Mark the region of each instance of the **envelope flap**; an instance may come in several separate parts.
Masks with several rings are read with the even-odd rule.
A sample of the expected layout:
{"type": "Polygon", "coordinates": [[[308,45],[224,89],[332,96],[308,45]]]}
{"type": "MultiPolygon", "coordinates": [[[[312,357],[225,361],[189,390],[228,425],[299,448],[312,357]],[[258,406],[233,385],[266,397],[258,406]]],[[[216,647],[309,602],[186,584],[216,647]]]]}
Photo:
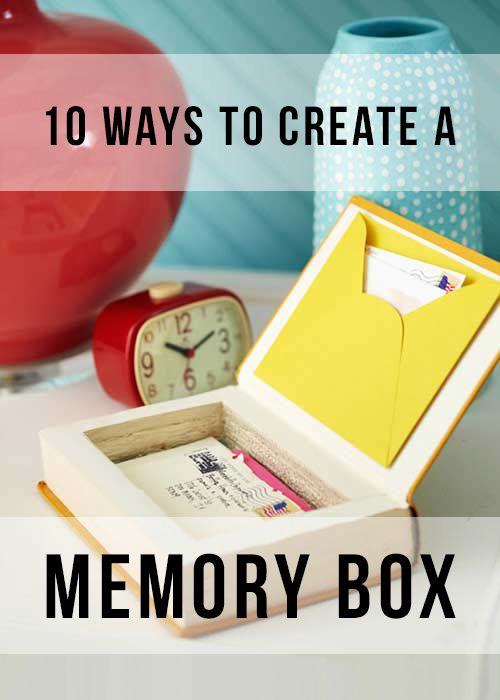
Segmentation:
{"type": "MultiPolygon", "coordinates": [[[[276,409],[290,416],[291,423],[317,435],[340,451],[381,484],[398,480],[398,487],[408,494],[426,465],[417,462],[435,453],[449,427],[446,422],[432,437],[426,438],[418,427],[432,403],[442,403],[443,386],[458,365],[495,305],[500,289],[500,278],[465,257],[449,253],[447,240],[429,232],[432,244],[421,228],[402,220],[393,225],[393,215],[357,197],[355,204],[350,204],[311,261],[240,369],[239,381],[255,394],[274,399],[276,409]],[[363,287],[366,243],[401,254],[448,267],[467,274],[467,285],[403,317],[387,302],[365,293],[363,287]],[[380,476],[393,469],[399,476],[380,476]]],[[[478,365],[476,386],[489,367],[498,349],[489,339],[478,365]]],[[[470,382],[465,381],[453,400],[463,406],[471,398],[470,382]]]]}
{"type": "Polygon", "coordinates": [[[387,302],[363,293],[364,254],[366,245],[366,225],[359,215],[339,242],[334,255],[330,256],[280,333],[256,370],[256,376],[322,423],[381,462],[385,462],[390,441],[400,362],[403,327],[400,315],[387,302]]]}

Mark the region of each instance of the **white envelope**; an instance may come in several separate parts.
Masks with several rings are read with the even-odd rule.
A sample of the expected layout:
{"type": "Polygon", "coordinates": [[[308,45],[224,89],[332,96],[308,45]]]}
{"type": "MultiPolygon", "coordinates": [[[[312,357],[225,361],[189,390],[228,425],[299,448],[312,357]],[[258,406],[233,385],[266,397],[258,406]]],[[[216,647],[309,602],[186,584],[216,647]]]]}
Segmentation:
{"type": "Polygon", "coordinates": [[[385,262],[375,255],[367,254],[366,257],[364,291],[369,294],[381,298],[393,306],[402,315],[406,314],[445,295],[445,290],[422,281],[401,270],[385,262]]]}

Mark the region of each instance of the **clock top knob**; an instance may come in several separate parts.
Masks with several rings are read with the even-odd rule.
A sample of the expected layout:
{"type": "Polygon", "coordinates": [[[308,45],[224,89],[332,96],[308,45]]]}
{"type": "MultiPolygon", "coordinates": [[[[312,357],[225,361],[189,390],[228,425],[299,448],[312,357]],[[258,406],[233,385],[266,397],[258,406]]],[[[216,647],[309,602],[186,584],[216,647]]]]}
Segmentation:
{"type": "Polygon", "coordinates": [[[183,291],[184,287],[183,283],[174,281],[169,281],[167,282],[162,282],[151,285],[148,290],[150,299],[154,301],[162,301],[166,299],[179,294],[183,291]]]}

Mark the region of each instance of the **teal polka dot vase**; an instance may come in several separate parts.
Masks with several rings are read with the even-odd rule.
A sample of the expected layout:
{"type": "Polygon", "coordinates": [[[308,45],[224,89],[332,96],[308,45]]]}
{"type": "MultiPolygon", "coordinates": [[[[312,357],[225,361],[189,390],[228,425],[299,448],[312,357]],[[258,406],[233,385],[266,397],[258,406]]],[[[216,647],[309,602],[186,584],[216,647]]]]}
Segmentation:
{"type": "Polygon", "coordinates": [[[318,245],[335,222],[351,195],[360,194],[412,220],[474,249],[482,250],[482,242],[478,190],[476,137],[472,85],[465,61],[459,52],[447,27],[438,21],[420,18],[379,18],[350,23],[339,30],[333,49],[323,68],[318,82],[316,103],[327,115],[334,106],[346,108],[335,119],[346,124],[342,134],[348,144],[315,147],[315,164],[314,247],[318,245]],[[373,135],[373,145],[361,140],[356,146],[350,138],[360,106],[368,107],[373,135]],[[440,110],[444,104],[450,107],[456,144],[446,140],[436,147],[435,140],[440,110]],[[400,106],[417,106],[417,114],[409,115],[415,126],[409,135],[417,141],[416,145],[401,144],[400,106]],[[389,144],[383,144],[374,115],[381,120],[376,107],[385,105],[396,108],[389,124],[389,144]]]}

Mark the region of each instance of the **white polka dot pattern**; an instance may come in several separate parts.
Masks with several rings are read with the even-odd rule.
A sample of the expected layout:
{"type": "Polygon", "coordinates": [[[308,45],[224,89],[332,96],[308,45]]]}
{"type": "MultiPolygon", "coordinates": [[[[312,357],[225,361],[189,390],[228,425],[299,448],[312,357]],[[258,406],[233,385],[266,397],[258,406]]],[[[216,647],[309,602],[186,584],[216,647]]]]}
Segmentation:
{"type": "Polygon", "coordinates": [[[356,115],[358,106],[367,106],[373,116],[377,105],[416,105],[418,114],[410,116],[416,127],[411,135],[417,138],[418,146],[399,146],[400,118],[390,120],[390,146],[381,145],[376,120],[372,117],[374,145],[352,145],[320,147],[315,149],[315,186],[314,241],[315,248],[330,229],[352,194],[361,194],[404,216],[475,249],[481,249],[481,227],[477,181],[477,161],[472,90],[465,62],[453,42],[448,46],[435,53],[393,55],[333,53],[324,66],[317,88],[317,104],[327,113],[331,106],[347,106],[347,113],[338,118],[346,124],[343,136],[349,136],[349,115],[356,115]],[[434,146],[439,105],[450,105],[457,144],[434,146]]]}

